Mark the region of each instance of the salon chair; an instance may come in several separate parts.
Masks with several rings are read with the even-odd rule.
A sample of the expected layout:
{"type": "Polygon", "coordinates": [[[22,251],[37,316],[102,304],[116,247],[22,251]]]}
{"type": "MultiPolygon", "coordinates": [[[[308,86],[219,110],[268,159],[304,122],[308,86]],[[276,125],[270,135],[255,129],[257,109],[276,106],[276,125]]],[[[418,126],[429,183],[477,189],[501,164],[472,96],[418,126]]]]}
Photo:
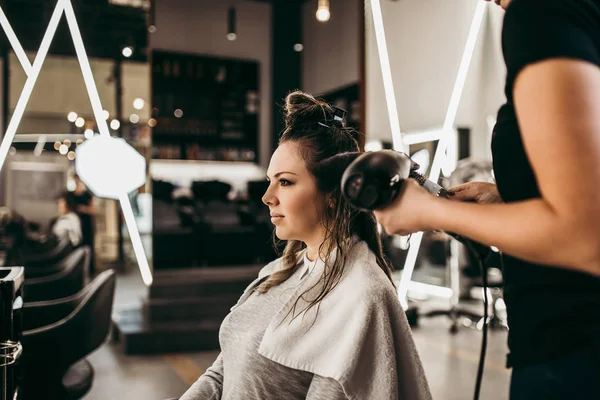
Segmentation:
{"type": "Polygon", "coordinates": [[[46,248],[32,247],[34,246],[25,244],[21,250],[21,262],[26,268],[26,276],[29,276],[27,272],[28,267],[42,269],[57,264],[66,257],[73,251],[73,247],[69,239],[65,238],[52,243],[52,247],[46,248]]]}
{"type": "Polygon", "coordinates": [[[101,272],[87,287],[77,293],[68,297],[54,300],[25,303],[23,311],[23,321],[24,329],[22,338],[23,352],[21,363],[23,378],[23,400],[38,399],[73,400],[82,398],[90,389],[93,383],[94,371],[92,366],[85,358],[104,343],[110,330],[112,308],[117,274],[112,270],[101,272]]]}
{"type": "Polygon", "coordinates": [[[27,270],[32,267],[25,267],[25,273],[26,277],[24,291],[24,298],[26,302],[57,299],[73,295],[82,289],[87,281],[89,268],[91,257],[89,246],[83,246],[74,250],[63,260],[57,266],[57,272],[50,275],[40,276],[33,278],[28,278],[27,270]]]}

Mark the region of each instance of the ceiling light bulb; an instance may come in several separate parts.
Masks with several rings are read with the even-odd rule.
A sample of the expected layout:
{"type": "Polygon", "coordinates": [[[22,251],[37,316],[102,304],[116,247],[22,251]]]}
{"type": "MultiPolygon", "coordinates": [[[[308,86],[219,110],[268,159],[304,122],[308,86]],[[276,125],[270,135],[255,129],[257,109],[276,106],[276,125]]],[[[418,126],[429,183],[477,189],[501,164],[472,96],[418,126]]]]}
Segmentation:
{"type": "Polygon", "coordinates": [[[124,47],[122,51],[123,56],[127,58],[131,57],[133,54],[133,48],[130,46],[126,46],[128,47],[124,47]]]}
{"type": "Polygon", "coordinates": [[[323,22],[327,22],[330,18],[330,13],[329,0],[319,0],[318,3],[318,8],[316,13],[316,17],[318,21],[323,22]]]}
{"type": "Polygon", "coordinates": [[[75,122],[75,125],[80,128],[84,126],[85,122],[85,121],[82,117],[78,117],[75,122]]]}
{"type": "Polygon", "coordinates": [[[73,112],[70,112],[67,117],[69,122],[74,122],[76,121],[78,117],[77,113],[73,112]]]}

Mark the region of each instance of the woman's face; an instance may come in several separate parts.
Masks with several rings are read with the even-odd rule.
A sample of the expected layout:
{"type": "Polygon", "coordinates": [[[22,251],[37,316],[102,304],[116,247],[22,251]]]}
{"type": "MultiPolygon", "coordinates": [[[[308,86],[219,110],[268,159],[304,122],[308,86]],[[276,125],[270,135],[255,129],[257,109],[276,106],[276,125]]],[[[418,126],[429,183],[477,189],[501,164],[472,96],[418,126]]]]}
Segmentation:
{"type": "Polygon", "coordinates": [[[512,0],[484,0],[488,2],[491,1],[493,1],[498,5],[502,7],[505,11],[509,4],[512,0]]]}
{"type": "Polygon", "coordinates": [[[261,200],[270,208],[271,221],[275,226],[275,233],[280,240],[298,240],[310,245],[318,245],[322,242],[325,235],[325,231],[321,218],[323,208],[324,198],[317,190],[315,180],[302,159],[299,150],[299,145],[293,142],[284,142],[277,149],[272,156],[267,173],[267,179],[270,183],[268,189],[261,200]]]}

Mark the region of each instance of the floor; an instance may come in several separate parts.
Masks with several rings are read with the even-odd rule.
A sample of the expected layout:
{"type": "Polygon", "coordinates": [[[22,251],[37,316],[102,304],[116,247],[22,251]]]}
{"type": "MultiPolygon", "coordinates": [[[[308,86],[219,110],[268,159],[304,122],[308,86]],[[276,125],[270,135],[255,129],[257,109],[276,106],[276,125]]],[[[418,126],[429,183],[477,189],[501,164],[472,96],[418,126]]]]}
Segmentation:
{"type": "MultiPolygon", "coordinates": [[[[215,359],[218,352],[171,354],[155,356],[124,356],[115,345],[107,343],[88,358],[94,367],[96,374],[93,388],[84,399],[91,400],[128,399],[161,400],[180,396],[215,359]]],[[[456,335],[449,334],[449,320],[445,317],[436,317],[429,319],[420,319],[418,327],[413,330],[414,338],[435,400],[462,400],[472,398],[474,389],[481,344],[481,332],[467,328],[461,328],[456,335]]],[[[508,399],[508,391],[510,375],[504,364],[506,349],[506,332],[490,330],[488,340],[486,363],[480,398],[488,400],[508,399]]],[[[118,276],[115,309],[133,306],[140,303],[146,290],[137,271],[133,268],[118,276]]],[[[420,306],[425,310],[433,304],[429,302],[420,306]]]]}

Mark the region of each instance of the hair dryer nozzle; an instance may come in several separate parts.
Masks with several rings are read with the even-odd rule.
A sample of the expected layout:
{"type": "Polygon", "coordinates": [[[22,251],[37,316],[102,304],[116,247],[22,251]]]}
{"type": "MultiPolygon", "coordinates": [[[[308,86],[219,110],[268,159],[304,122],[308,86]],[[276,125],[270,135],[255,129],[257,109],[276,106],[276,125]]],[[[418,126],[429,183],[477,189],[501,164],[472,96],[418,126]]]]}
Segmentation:
{"type": "Polygon", "coordinates": [[[391,150],[383,150],[375,152],[364,153],[351,163],[346,169],[342,177],[341,186],[342,193],[348,202],[355,208],[366,211],[370,211],[384,207],[392,202],[398,194],[405,179],[407,179],[411,170],[412,163],[409,157],[402,153],[391,150]]]}

